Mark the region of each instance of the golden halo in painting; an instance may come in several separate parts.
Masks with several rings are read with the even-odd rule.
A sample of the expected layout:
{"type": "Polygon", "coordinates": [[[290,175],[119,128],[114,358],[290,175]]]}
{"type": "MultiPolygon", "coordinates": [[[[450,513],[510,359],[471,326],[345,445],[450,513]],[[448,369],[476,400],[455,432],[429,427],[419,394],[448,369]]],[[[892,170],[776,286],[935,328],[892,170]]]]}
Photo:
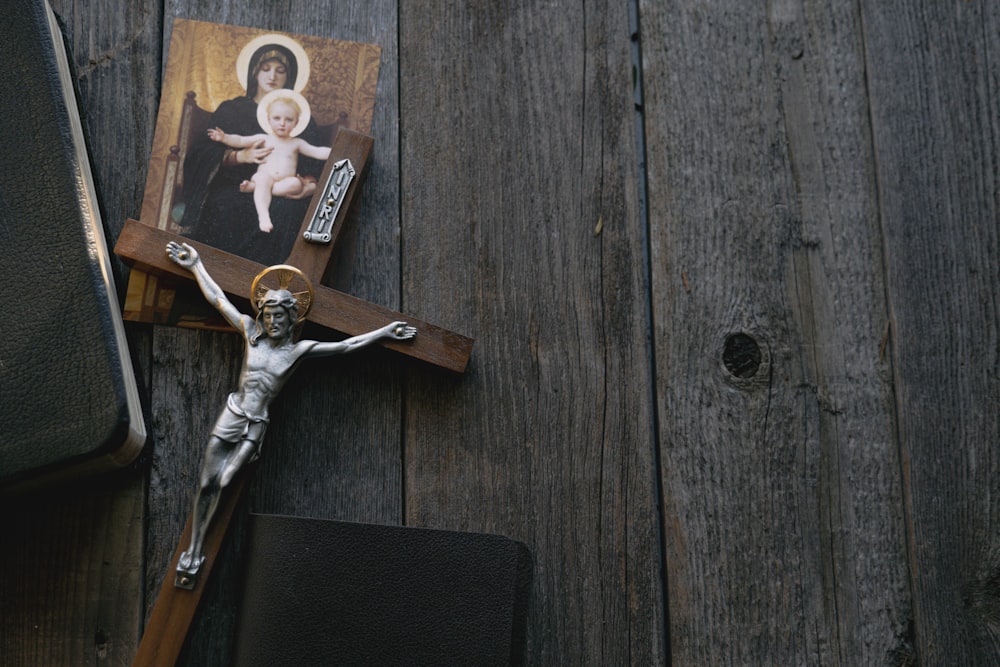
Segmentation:
{"type": "Polygon", "coordinates": [[[289,265],[273,265],[260,272],[254,279],[251,286],[251,302],[256,316],[260,309],[259,304],[269,290],[288,290],[295,299],[298,305],[298,315],[296,324],[304,321],[312,305],[314,293],[310,280],[297,268],[289,265]]]}
{"type": "Polygon", "coordinates": [[[285,35],[271,33],[259,36],[250,41],[241,51],[236,62],[236,71],[238,79],[245,91],[248,84],[247,78],[250,61],[257,49],[268,44],[276,44],[289,49],[296,58],[297,72],[296,80],[293,87],[294,91],[301,92],[308,81],[310,73],[310,65],[308,56],[302,46],[296,41],[285,35]]]}
{"type": "Polygon", "coordinates": [[[300,94],[290,89],[278,89],[267,93],[261,100],[257,108],[257,120],[263,130],[270,135],[275,134],[268,121],[268,107],[276,98],[287,98],[293,100],[299,108],[299,119],[289,135],[295,137],[302,133],[308,124],[311,117],[311,111],[308,101],[300,94]]]}

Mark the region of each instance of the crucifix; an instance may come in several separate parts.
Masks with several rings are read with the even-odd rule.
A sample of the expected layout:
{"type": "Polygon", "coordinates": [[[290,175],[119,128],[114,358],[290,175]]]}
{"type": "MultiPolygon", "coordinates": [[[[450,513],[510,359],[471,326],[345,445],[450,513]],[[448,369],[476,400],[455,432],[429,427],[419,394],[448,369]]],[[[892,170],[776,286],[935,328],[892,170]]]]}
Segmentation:
{"type": "Polygon", "coordinates": [[[173,664],[180,651],[240,495],[246,487],[247,474],[233,475],[255,457],[266,420],[266,407],[301,358],[347,351],[373,342],[456,373],[464,371],[473,345],[471,339],[319,285],[359,185],[354,164],[363,170],[369,159],[372,138],[341,128],[334,139],[331,153],[286,265],[270,268],[132,220],[125,224],[114,251],[135,267],[157,273],[196,279],[204,294],[248,341],[238,391],[234,393],[212,431],[195,506],[171,563],[176,576],[164,582],[139,648],[135,664],[173,664]],[[351,337],[335,343],[291,340],[292,327],[306,317],[313,322],[351,337]],[[252,301],[257,317],[253,318],[239,312],[225,294],[252,301]],[[292,283],[297,280],[303,287],[296,289],[292,283]],[[221,487],[232,487],[225,495],[221,487]]]}

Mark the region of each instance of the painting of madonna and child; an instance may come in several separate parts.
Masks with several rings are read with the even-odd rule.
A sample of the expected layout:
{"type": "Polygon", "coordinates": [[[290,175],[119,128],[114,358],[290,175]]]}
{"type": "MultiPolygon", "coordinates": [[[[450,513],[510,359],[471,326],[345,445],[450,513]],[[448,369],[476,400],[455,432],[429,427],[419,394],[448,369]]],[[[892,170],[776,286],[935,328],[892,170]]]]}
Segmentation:
{"type": "MultiPolygon", "coordinates": [[[[282,264],[290,253],[316,190],[338,126],[370,135],[381,49],[376,45],[179,19],[173,25],[142,208],[139,221],[266,265],[282,264]]],[[[132,270],[124,305],[124,319],[205,328],[223,328],[227,326],[196,289],[182,282],[132,270]]]]}

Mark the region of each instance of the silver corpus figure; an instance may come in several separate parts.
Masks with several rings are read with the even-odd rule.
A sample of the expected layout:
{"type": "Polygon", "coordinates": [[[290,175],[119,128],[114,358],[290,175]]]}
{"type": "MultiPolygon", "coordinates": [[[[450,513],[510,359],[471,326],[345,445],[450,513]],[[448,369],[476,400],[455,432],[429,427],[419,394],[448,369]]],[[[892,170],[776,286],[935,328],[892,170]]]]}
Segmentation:
{"type": "Polygon", "coordinates": [[[205,297],[244,338],[246,343],[238,390],[229,395],[227,402],[211,432],[200,477],[200,486],[194,498],[191,544],[178,561],[175,586],[191,590],[196,586],[198,571],[204,561],[203,542],[223,490],[243,466],[257,456],[268,420],[268,407],[302,359],[351,352],[381,339],[407,340],[416,336],[416,329],[403,322],[394,322],[377,330],[338,342],[294,341],[294,330],[304,317],[311,300],[311,290],[295,294],[287,289],[290,273],[302,274],[292,267],[272,267],[254,280],[253,296],[257,312],[256,318],[241,313],[228,299],[206,270],[195,249],[189,245],[170,242],[165,250],[172,261],[191,271],[205,297]],[[262,278],[269,270],[282,270],[286,276],[280,289],[257,288],[262,278]]]}

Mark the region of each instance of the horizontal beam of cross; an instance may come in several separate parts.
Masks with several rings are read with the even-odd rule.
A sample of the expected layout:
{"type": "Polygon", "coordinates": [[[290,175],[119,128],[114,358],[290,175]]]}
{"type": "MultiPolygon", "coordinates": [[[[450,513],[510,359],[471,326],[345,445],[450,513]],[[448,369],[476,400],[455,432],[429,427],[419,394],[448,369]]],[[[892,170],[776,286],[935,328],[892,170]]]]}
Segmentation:
{"type": "MultiPolygon", "coordinates": [[[[403,320],[418,329],[417,337],[408,341],[378,341],[384,346],[400,353],[457,373],[465,372],[473,344],[472,339],[321,285],[316,285],[313,306],[307,319],[328,329],[352,336],[379,328],[392,321],[403,320]]],[[[226,293],[249,301],[251,281],[266,266],[130,219],[126,222],[115,247],[115,252],[133,266],[151,273],[173,276],[192,281],[190,272],[170,261],[165,251],[168,241],[188,243],[197,250],[207,270],[226,293]]]]}

